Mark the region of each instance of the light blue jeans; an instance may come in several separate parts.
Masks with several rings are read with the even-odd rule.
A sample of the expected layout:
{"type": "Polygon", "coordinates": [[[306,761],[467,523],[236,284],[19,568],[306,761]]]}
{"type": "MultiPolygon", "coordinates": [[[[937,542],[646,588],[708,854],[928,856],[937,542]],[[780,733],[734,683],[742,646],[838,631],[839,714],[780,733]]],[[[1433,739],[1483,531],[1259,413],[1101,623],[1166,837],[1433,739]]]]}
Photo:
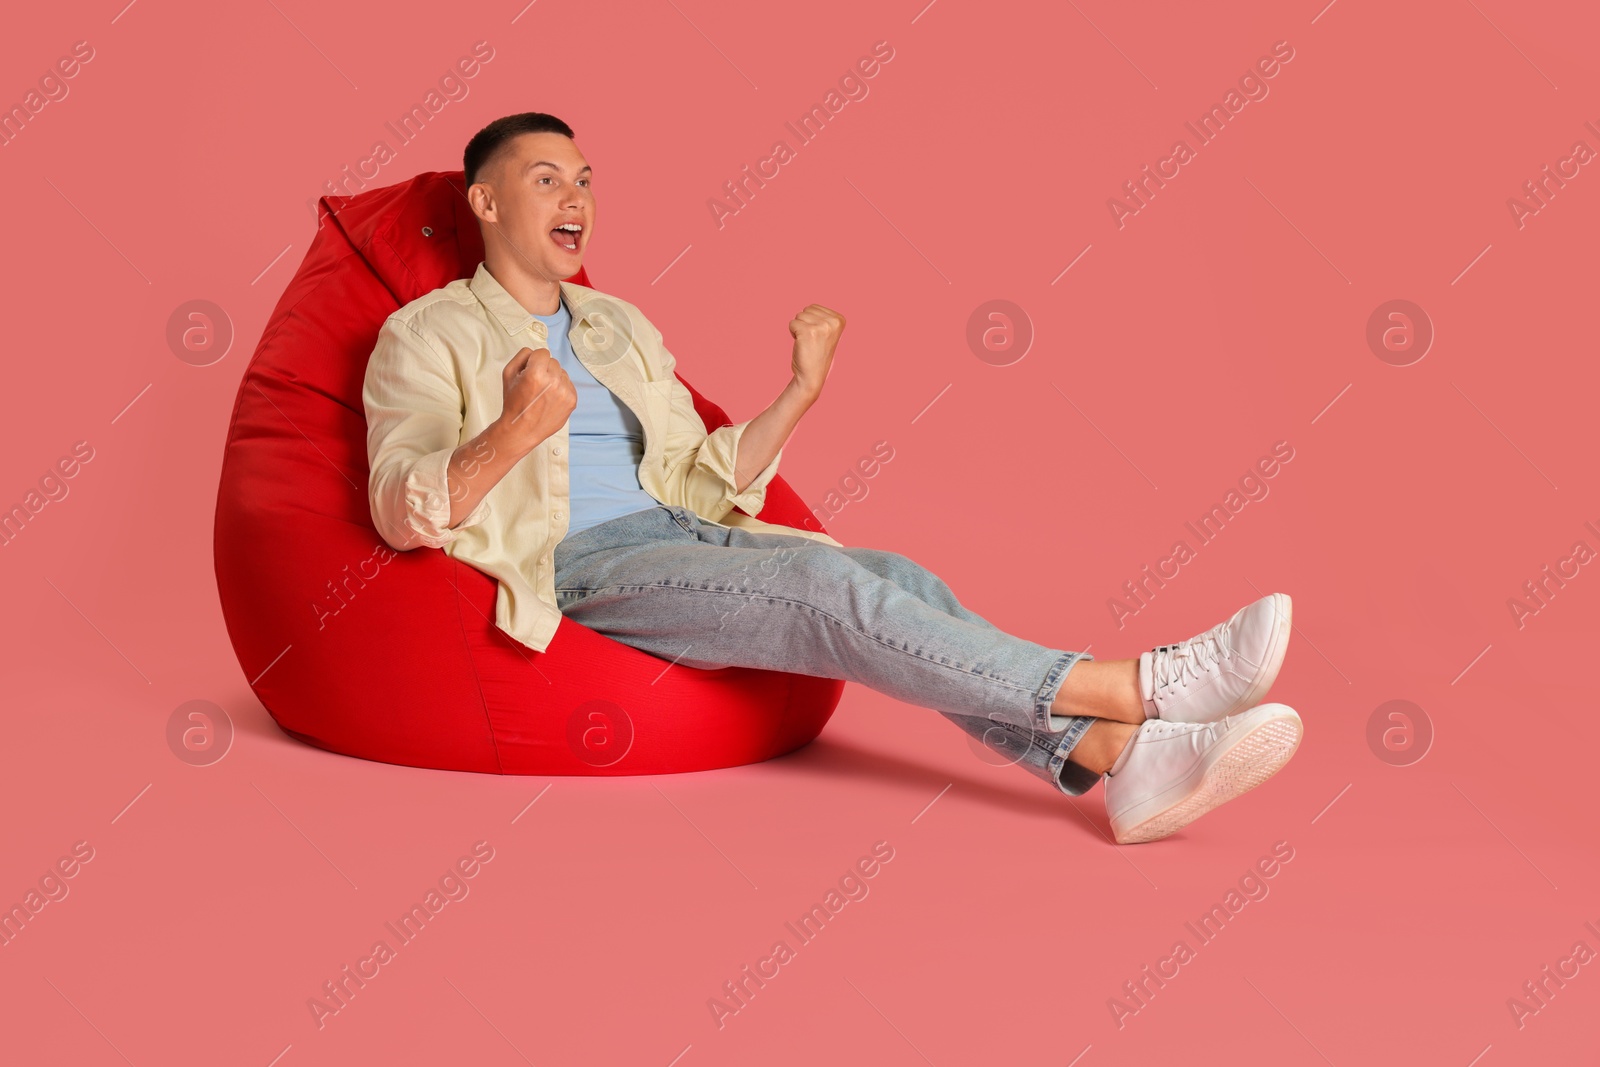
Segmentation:
{"type": "Polygon", "coordinates": [[[858,547],[837,548],[800,536],[748,531],[704,522],[684,507],[661,505],[588,527],[561,540],[554,553],[557,604],[565,617],[670,663],[702,668],[753,667],[856,682],[899,700],[939,711],[996,755],[989,762],[1018,763],[1071,796],[1083,793],[1100,777],[1066,758],[1094,719],[1051,715],[1050,707],[1071,666],[1087,653],[1052,649],[1005,633],[960,604],[944,581],[900,553],[858,547]]]}

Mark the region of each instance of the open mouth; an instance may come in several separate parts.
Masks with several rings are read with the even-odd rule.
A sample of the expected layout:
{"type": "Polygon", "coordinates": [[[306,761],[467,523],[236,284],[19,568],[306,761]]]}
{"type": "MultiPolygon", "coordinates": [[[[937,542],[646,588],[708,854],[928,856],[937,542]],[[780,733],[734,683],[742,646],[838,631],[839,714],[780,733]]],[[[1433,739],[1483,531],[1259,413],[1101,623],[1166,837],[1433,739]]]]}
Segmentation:
{"type": "Polygon", "coordinates": [[[582,232],[581,224],[567,223],[550,231],[552,241],[568,252],[576,253],[582,232]]]}

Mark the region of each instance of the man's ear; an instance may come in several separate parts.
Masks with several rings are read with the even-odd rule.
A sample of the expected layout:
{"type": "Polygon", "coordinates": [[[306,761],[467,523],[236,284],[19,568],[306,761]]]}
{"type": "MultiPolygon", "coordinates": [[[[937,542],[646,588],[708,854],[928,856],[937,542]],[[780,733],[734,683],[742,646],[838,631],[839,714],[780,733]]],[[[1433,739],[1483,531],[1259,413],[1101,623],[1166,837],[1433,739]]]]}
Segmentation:
{"type": "Polygon", "coordinates": [[[473,212],[480,220],[493,222],[497,221],[497,210],[495,206],[492,188],[487,183],[477,182],[467,190],[467,197],[469,205],[473,212]]]}

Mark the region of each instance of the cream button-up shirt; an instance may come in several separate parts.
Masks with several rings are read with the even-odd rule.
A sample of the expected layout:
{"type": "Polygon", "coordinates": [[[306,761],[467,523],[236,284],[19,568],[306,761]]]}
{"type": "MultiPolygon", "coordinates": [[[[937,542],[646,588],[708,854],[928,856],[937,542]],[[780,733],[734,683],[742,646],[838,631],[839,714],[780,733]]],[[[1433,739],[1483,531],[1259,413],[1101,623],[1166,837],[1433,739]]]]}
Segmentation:
{"type": "MultiPolygon", "coordinates": [[[[406,305],[386,318],[366,369],[362,395],[368,424],[369,500],[375,526],[396,551],[434,546],[498,579],[496,625],[529,648],[545,650],[561,619],[554,592],[554,550],[570,524],[568,428],[564,426],[517,463],[460,524],[451,528],[447,467],[454,451],[496,421],[503,409],[502,368],[521,348],[547,348],[547,327],[519,304],[480,262],[473,277],[452,282],[406,305]]],[[[577,358],[640,419],[645,445],[638,473],[641,485],[656,501],[687,508],[707,522],[840,543],[824,534],[756,520],[782,451],[741,492],[736,489],[734,460],[747,420],[708,433],[687,389],[674,375],[675,359],[662,344],[662,335],[634,305],[588,287],[561,281],[561,293],[573,316],[568,335],[577,358]]]]}

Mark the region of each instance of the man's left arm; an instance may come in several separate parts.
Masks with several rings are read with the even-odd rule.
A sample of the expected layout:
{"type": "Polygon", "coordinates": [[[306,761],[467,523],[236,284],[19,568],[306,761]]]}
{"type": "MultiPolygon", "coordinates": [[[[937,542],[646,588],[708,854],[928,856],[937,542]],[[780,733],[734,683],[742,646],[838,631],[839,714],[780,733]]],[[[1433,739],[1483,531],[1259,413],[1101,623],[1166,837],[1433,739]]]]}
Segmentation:
{"type": "Polygon", "coordinates": [[[802,416],[819,397],[828,374],[846,320],[837,313],[816,303],[802,310],[788,326],[795,340],[791,358],[791,379],[774,402],[746,425],[738,445],[735,486],[741,491],[776,458],[802,416]]]}
{"type": "MultiPolygon", "coordinates": [[[[838,313],[815,303],[804,308],[788,326],[794,341],[791,357],[791,378],[774,401],[755,418],[705,433],[703,422],[695,415],[688,390],[672,377],[675,395],[671,410],[672,430],[684,430],[689,422],[700,431],[689,440],[669,431],[665,460],[668,493],[678,499],[666,501],[688,507],[702,517],[718,522],[736,506],[754,516],[764,503],[766,485],[774,478],[782,449],[803,415],[819,398],[846,320],[838,313]]],[[[676,361],[660,348],[669,376],[676,361]]]]}

